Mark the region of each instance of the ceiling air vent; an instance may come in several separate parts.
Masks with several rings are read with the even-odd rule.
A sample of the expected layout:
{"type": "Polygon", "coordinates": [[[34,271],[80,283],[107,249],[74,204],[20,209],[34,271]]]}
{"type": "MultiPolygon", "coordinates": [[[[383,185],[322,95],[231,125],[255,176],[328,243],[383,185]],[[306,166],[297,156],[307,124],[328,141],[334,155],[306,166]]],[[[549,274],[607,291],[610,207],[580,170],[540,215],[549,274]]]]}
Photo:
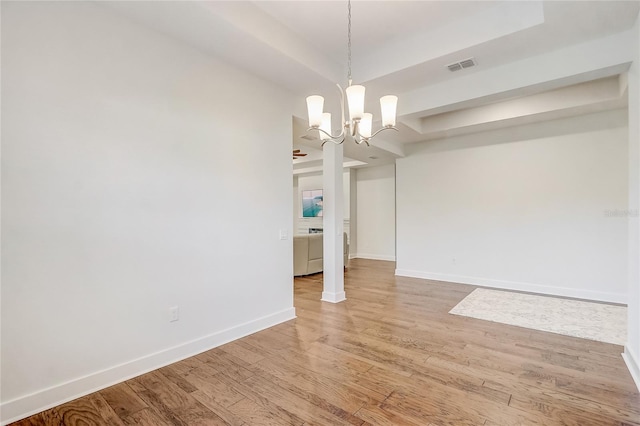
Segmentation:
{"type": "Polygon", "coordinates": [[[458,62],[447,65],[447,68],[452,72],[472,67],[476,65],[476,63],[474,58],[469,58],[458,62]]]}

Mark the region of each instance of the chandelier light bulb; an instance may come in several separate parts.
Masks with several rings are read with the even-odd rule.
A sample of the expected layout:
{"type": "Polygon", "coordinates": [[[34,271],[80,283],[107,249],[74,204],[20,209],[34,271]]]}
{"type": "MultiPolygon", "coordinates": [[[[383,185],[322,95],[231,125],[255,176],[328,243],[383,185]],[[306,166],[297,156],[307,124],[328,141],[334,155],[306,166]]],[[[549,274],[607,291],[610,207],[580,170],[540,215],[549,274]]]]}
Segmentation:
{"type": "Polygon", "coordinates": [[[360,120],[364,113],[364,109],[365,87],[361,85],[352,85],[346,88],[346,94],[347,98],[350,117],[351,120],[360,120]]]}
{"type": "Polygon", "coordinates": [[[381,109],[382,119],[382,127],[395,126],[396,122],[396,113],[398,97],[394,95],[388,95],[380,98],[381,109]]]}
{"type": "Polygon", "coordinates": [[[331,134],[331,127],[332,129],[331,120],[331,113],[323,113],[322,115],[322,119],[320,127],[320,129],[324,131],[324,132],[320,131],[318,132],[321,140],[325,141],[326,140],[331,139],[331,137],[327,134],[331,134]]]}
{"type": "Polygon", "coordinates": [[[322,119],[324,99],[322,96],[317,95],[313,95],[306,98],[308,111],[309,123],[309,127],[315,128],[319,128],[322,123],[322,119]]]}
{"type": "Polygon", "coordinates": [[[370,113],[364,113],[359,125],[359,131],[360,135],[366,138],[370,138],[372,134],[372,123],[373,115],[370,113]]]}

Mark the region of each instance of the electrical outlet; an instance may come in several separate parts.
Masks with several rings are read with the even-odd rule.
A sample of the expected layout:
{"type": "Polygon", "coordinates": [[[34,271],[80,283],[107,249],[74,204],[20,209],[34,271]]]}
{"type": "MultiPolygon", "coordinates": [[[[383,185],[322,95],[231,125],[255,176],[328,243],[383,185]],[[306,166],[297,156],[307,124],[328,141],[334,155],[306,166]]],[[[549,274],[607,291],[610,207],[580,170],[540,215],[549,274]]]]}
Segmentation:
{"type": "Polygon", "coordinates": [[[176,306],[169,308],[169,322],[174,322],[179,320],[179,308],[176,306]]]}
{"type": "Polygon", "coordinates": [[[282,240],[287,240],[288,236],[287,231],[285,230],[280,230],[279,233],[279,239],[282,240]]]}

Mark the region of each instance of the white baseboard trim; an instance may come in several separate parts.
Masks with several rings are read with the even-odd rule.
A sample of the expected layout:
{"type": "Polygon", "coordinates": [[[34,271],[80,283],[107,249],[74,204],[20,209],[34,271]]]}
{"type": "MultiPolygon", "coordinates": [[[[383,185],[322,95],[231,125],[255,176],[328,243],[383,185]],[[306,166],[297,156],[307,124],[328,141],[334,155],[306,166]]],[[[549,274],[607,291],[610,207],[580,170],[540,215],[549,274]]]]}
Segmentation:
{"type": "Polygon", "coordinates": [[[387,255],[382,255],[363,253],[358,253],[352,256],[352,258],[358,258],[376,260],[393,261],[397,260],[395,256],[387,255]]]}
{"type": "Polygon", "coordinates": [[[624,353],[621,354],[623,358],[639,391],[640,391],[640,360],[636,354],[625,344],[624,353]]]}
{"type": "Polygon", "coordinates": [[[292,307],[182,344],[123,363],[37,392],[4,402],[0,406],[0,424],[5,425],[97,391],[140,375],[179,361],[289,320],[296,318],[295,309],[292,307]]]}
{"type": "Polygon", "coordinates": [[[409,277],[473,285],[478,286],[543,294],[612,303],[627,304],[627,299],[625,294],[606,292],[594,291],[529,283],[473,277],[437,273],[431,272],[396,269],[395,275],[409,277]]]}
{"type": "Polygon", "coordinates": [[[336,293],[329,292],[323,291],[322,295],[321,300],[324,301],[332,303],[338,303],[343,301],[346,300],[346,294],[344,291],[336,293]]]}

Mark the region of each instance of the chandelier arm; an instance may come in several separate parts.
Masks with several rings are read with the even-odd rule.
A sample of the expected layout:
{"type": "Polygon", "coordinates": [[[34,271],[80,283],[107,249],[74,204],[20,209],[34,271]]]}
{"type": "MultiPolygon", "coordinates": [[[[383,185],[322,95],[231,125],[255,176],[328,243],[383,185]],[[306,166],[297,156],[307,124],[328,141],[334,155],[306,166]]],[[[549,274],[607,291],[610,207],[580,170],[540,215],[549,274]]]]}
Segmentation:
{"type": "Polygon", "coordinates": [[[385,126],[378,130],[369,137],[366,139],[370,139],[374,137],[381,132],[385,130],[392,130],[399,131],[399,129],[394,126],[385,126]]]}
{"type": "Polygon", "coordinates": [[[370,140],[374,137],[381,132],[385,130],[391,130],[400,131],[394,126],[386,126],[373,133],[371,136],[367,137],[364,136],[358,132],[354,135],[354,139],[357,144],[359,145],[365,142],[367,146],[370,146],[369,141],[370,140]]]}
{"type": "Polygon", "coordinates": [[[343,138],[339,141],[341,142],[337,142],[337,137],[336,139],[332,139],[324,140],[322,144],[321,145],[322,148],[326,142],[332,142],[336,145],[340,145],[345,141],[345,137],[341,137],[343,138]]]}
{"type": "Polygon", "coordinates": [[[336,84],[337,87],[340,93],[341,100],[340,104],[341,108],[341,126],[342,130],[340,135],[341,137],[344,133],[344,127],[346,122],[345,119],[345,95],[344,91],[340,85],[336,84]]]}
{"type": "Polygon", "coordinates": [[[354,140],[356,143],[356,144],[360,145],[363,143],[364,143],[368,146],[370,146],[369,142],[369,138],[361,137],[362,136],[358,134],[359,137],[354,138],[354,140]]]}
{"type": "Polygon", "coordinates": [[[324,130],[318,127],[311,127],[307,129],[307,132],[314,130],[316,130],[325,134],[326,135],[331,139],[337,140],[335,139],[343,138],[344,140],[344,127],[339,135],[332,135],[324,130]]]}

